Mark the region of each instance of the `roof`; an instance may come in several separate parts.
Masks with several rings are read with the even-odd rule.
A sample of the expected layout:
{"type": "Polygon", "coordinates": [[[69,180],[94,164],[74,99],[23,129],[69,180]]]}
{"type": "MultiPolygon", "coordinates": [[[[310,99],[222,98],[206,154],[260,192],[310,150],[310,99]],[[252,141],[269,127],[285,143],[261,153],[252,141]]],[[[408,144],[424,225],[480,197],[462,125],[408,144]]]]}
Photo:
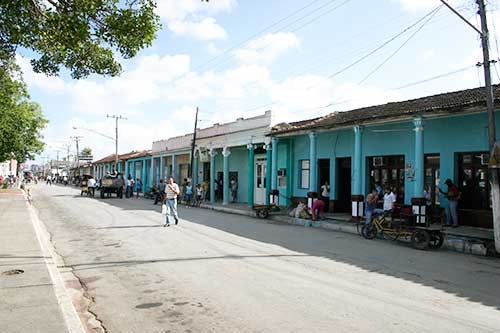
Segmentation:
{"type": "MultiPolygon", "coordinates": [[[[123,161],[131,159],[138,158],[146,156],[151,155],[151,150],[143,150],[141,151],[134,151],[124,154],[120,154],[118,155],[118,159],[119,161],[123,161]]],[[[97,161],[93,162],[93,164],[98,164],[105,163],[114,162],[116,154],[111,154],[97,161]]]]}
{"type": "MultiPolygon", "coordinates": [[[[400,102],[395,102],[374,106],[360,108],[341,112],[337,111],[322,117],[291,123],[282,123],[273,127],[270,135],[282,134],[315,129],[330,129],[348,126],[366,124],[388,119],[409,118],[413,116],[430,114],[434,115],[454,113],[463,113],[465,108],[471,108],[475,106],[486,106],[486,96],[484,87],[439,94],[400,102]]],[[[500,102],[500,85],[492,85],[495,102],[500,102]]]]}

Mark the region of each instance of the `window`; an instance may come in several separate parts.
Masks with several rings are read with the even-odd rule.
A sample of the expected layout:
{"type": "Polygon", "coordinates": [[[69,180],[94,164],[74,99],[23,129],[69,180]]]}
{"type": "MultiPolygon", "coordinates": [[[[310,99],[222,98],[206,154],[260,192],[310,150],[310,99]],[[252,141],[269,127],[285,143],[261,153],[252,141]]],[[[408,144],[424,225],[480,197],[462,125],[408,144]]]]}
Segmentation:
{"type": "Polygon", "coordinates": [[[366,160],[369,164],[369,186],[370,190],[376,187],[376,183],[380,184],[384,188],[389,187],[394,190],[397,197],[397,203],[404,203],[404,188],[405,166],[404,155],[393,155],[391,156],[380,156],[370,157],[366,160]]]}
{"type": "Polygon", "coordinates": [[[309,189],[310,166],[310,161],[308,160],[301,160],[299,161],[300,179],[300,188],[303,189],[309,189]]]}
{"type": "Polygon", "coordinates": [[[492,208],[491,193],[488,174],[487,158],[488,152],[473,152],[469,153],[458,153],[458,187],[462,193],[459,207],[463,209],[488,210],[492,208]]]}

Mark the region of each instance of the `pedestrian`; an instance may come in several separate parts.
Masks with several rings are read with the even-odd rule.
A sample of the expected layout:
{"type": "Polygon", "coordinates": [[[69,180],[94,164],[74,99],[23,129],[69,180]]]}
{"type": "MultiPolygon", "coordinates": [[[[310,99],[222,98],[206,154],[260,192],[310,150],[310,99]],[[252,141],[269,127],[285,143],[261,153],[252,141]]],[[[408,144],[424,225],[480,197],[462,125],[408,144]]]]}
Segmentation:
{"type": "Polygon", "coordinates": [[[196,204],[199,208],[203,199],[204,190],[203,189],[200,184],[197,184],[196,189],[196,200],[197,200],[196,204]]]}
{"type": "Polygon", "coordinates": [[[126,181],[126,189],[125,194],[126,198],[130,198],[131,197],[132,189],[132,179],[131,175],[129,175],[126,181]]]}
{"type": "Polygon", "coordinates": [[[164,179],[160,179],[160,183],[158,189],[158,190],[156,193],[154,205],[158,205],[157,204],[159,201],[162,202],[164,201],[163,198],[165,192],[165,188],[166,186],[163,180],[164,179]]]}
{"type": "Polygon", "coordinates": [[[376,189],[374,188],[370,194],[367,197],[365,212],[365,224],[367,225],[371,224],[372,216],[373,215],[375,215],[383,213],[383,209],[376,208],[376,206],[378,199],[378,193],[376,189]]]}
{"type": "Polygon", "coordinates": [[[324,185],[321,186],[321,200],[323,200],[325,204],[325,211],[328,212],[329,208],[329,203],[330,189],[329,182],[325,180],[324,185]]]}
{"type": "Polygon", "coordinates": [[[454,228],[458,227],[458,217],[457,210],[458,200],[460,199],[461,193],[456,185],[452,181],[451,179],[446,179],[445,184],[447,187],[447,192],[442,191],[444,190],[439,189],[439,191],[447,197],[448,201],[448,205],[446,208],[446,226],[451,226],[454,228]]]}
{"type": "Polygon", "coordinates": [[[218,199],[219,197],[219,185],[218,180],[214,180],[214,185],[213,183],[214,189],[214,197],[216,198],[213,198],[214,201],[218,199]]]}
{"type": "Polygon", "coordinates": [[[238,183],[237,180],[233,177],[231,180],[230,184],[231,184],[231,200],[234,204],[237,200],[238,183]]]}
{"type": "Polygon", "coordinates": [[[396,196],[393,191],[389,188],[386,188],[385,191],[383,198],[383,209],[385,212],[389,212],[389,213],[393,211],[396,200],[396,196]]]}
{"type": "Polygon", "coordinates": [[[139,198],[139,194],[141,190],[142,184],[141,180],[139,179],[141,178],[137,178],[135,183],[136,197],[137,198],[139,198]]]}
{"type": "Polygon", "coordinates": [[[96,180],[91,176],[88,180],[87,183],[88,190],[91,196],[94,197],[95,195],[96,180]]]}
{"type": "Polygon", "coordinates": [[[190,207],[192,205],[193,193],[193,189],[191,183],[188,181],[185,187],[185,195],[186,207],[190,207]]]}
{"type": "Polygon", "coordinates": [[[318,199],[314,199],[314,200],[311,211],[312,211],[312,219],[313,221],[317,220],[318,215],[320,219],[323,219],[324,217],[325,202],[322,200],[318,199]]]}
{"type": "Polygon", "coordinates": [[[178,223],[177,202],[177,198],[180,193],[179,187],[174,181],[173,177],[168,177],[167,184],[165,190],[166,217],[164,227],[170,226],[170,218],[173,216],[176,226],[178,223]]]}

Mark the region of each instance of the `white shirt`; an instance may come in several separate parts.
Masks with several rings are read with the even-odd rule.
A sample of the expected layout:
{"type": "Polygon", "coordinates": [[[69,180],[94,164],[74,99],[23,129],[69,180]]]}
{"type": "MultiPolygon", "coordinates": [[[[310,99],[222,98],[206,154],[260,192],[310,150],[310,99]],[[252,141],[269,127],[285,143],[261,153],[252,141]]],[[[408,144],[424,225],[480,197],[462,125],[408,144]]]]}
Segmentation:
{"type": "Polygon", "coordinates": [[[177,193],[180,193],[179,186],[175,183],[172,184],[167,184],[165,191],[167,199],[173,199],[177,198],[177,193]],[[172,188],[172,189],[170,188],[171,186],[172,188]]]}
{"type": "Polygon", "coordinates": [[[393,203],[396,202],[396,197],[394,193],[392,192],[388,193],[385,193],[384,196],[383,210],[385,211],[388,210],[392,210],[393,208],[393,203]]]}
{"type": "Polygon", "coordinates": [[[90,179],[89,179],[87,183],[88,185],[88,187],[95,187],[96,183],[96,180],[92,178],[90,179]]]}
{"type": "Polygon", "coordinates": [[[324,185],[322,186],[321,187],[322,193],[320,194],[324,197],[329,197],[329,185],[327,186],[328,185],[324,185]]]}

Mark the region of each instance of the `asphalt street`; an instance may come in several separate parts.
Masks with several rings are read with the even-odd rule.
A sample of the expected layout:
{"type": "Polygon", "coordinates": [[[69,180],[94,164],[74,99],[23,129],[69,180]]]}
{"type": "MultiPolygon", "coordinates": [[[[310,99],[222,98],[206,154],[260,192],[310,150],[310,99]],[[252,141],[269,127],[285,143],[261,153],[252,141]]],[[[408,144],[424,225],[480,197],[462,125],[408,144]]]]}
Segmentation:
{"type": "Polygon", "coordinates": [[[79,190],[71,187],[41,185],[34,189],[33,203],[40,220],[50,234],[52,243],[63,261],[59,268],[72,271],[83,285],[92,312],[107,332],[429,332],[499,332],[500,322],[500,260],[444,251],[422,252],[400,243],[396,244],[381,240],[367,241],[355,235],[295,226],[266,223],[253,218],[222,213],[196,208],[180,208],[180,225],[163,228],[160,207],[145,199],[94,199],[80,196],[79,190]]]}

